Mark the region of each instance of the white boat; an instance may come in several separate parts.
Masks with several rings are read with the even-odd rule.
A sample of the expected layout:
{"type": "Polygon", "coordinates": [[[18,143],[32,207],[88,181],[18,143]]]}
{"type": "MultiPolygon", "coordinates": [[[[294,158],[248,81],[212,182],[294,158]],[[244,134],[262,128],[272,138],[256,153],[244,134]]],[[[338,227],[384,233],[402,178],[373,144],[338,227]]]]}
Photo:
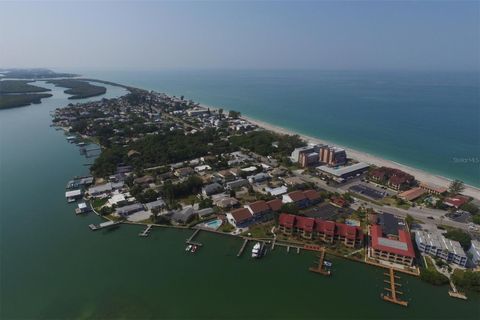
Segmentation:
{"type": "Polygon", "coordinates": [[[197,249],[197,246],[195,245],[193,245],[191,251],[193,253],[195,253],[197,249]]]}
{"type": "Polygon", "coordinates": [[[187,252],[189,252],[191,250],[192,246],[193,245],[188,245],[185,250],[187,252]]]}
{"type": "Polygon", "coordinates": [[[333,263],[332,265],[332,262],[328,261],[325,260],[323,263],[325,267],[332,267],[333,263]]]}
{"type": "Polygon", "coordinates": [[[260,253],[261,248],[261,244],[260,242],[256,242],[252,250],[252,258],[259,258],[261,255],[261,251],[260,253]]]}

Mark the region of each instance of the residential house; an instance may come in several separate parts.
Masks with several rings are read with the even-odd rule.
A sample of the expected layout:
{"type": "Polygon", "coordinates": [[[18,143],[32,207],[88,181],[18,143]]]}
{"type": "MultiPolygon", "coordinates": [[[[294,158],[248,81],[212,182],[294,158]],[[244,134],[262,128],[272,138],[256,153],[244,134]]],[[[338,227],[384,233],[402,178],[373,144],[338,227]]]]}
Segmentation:
{"type": "Polygon", "coordinates": [[[298,208],[304,208],[308,206],[309,202],[308,198],[305,195],[303,191],[294,191],[289,193],[282,196],[282,202],[286,204],[288,203],[292,203],[296,204],[298,208]]]}
{"type": "Polygon", "coordinates": [[[246,208],[249,210],[253,217],[256,222],[261,221],[266,221],[272,218],[270,207],[268,205],[264,200],[259,200],[244,206],[246,208]]]}
{"type": "Polygon", "coordinates": [[[240,208],[235,210],[234,210],[229,213],[227,213],[227,217],[230,223],[236,227],[237,228],[245,228],[252,224],[254,221],[253,216],[248,208],[240,208]]]}
{"type": "Polygon", "coordinates": [[[202,189],[202,194],[205,196],[209,196],[223,192],[223,186],[218,183],[214,183],[206,185],[202,189]]]}

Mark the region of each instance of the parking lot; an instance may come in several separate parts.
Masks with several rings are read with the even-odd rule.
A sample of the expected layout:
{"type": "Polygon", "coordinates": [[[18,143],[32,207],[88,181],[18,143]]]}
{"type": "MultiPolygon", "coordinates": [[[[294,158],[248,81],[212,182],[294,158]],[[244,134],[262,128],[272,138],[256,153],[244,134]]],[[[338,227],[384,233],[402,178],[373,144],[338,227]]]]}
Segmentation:
{"type": "Polygon", "coordinates": [[[308,209],[303,212],[307,217],[319,218],[325,220],[336,220],[341,217],[347,218],[352,214],[354,210],[347,208],[339,208],[327,203],[322,204],[308,209]]]}
{"type": "Polygon", "coordinates": [[[359,194],[374,200],[379,200],[383,198],[388,195],[387,191],[382,189],[372,187],[362,183],[355,185],[351,186],[348,190],[355,193],[359,194]]]}

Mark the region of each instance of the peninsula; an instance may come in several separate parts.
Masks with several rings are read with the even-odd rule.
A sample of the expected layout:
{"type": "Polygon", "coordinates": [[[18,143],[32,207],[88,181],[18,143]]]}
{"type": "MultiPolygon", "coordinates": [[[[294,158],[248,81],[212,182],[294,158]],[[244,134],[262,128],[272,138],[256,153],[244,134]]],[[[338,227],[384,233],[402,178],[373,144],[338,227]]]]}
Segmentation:
{"type": "MultiPolygon", "coordinates": [[[[479,211],[476,199],[465,194],[467,189],[461,181],[454,181],[445,186],[433,184],[428,178],[420,180],[409,172],[385,162],[364,161],[344,148],[309,138],[302,137],[242,116],[239,112],[206,107],[185,98],[129,87],[130,93],[120,98],[71,105],[55,110],[53,124],[67,132],[69,142],[79,144],[81,154],[90,156],[89,142],[99,143],[101,149],[91,168],[92,176],[75,178],[68,183],[65,196],[69,202],[81,201],[76,211],[79,215],[92,210],[110,222],[91,226],[92,231],[122,223],[143,224],[147,227],[141,235],[146,237],[153,227],[191,228],[242,237],[246,241],[252,240],[279,246],[322,252],[319,265],[311,270],[324,274],[331,274],[321,268],[326,253],[392,270],[409,274],[419,276],[432,283],[452,282],[452,295],[462,296],[457,287],[468,289],[470,285],[457,281],[465,278],[465,268],[479,260],[469,261],[467,251],[476,256],[478,243],[470,240],[478,237],[479,211]],[[426,249],[425,238],[438,238],[440,252],[426,249]],[[422,252],[419,256],[415,251],[415,246],[422,252]]],[[[387,294],[385,301],[406,305],[398,296],[387,294]]],[[[192,241],[194,235],[187,242],[187,250],[196,250],[200,245],[192,241]]]]}

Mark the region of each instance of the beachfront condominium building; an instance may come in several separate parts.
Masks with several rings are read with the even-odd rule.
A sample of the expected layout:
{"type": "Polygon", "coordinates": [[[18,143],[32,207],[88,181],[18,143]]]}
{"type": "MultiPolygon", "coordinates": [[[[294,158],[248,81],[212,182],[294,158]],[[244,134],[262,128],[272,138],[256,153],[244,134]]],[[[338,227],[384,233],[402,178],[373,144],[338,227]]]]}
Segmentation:
{"type": "Polygon", "coordinates": [[[345,149],[340,148],[336,147],[323,146],[320,150],[319,157],[319,161],[328,165],[331,166],[343,165],[347,162],[347,158],[345,149]]]}
{"type": "Polygon", "coordinates": [[[404,222],[392,215],[387,213],[379,214],[379,224],[373,225],[370,228],[370,234],[371,240],[369,250],[369,256],[372,258],[386,261],[407,266],[412,266],[415,256],[410,234],[408,231],[404,222]]]}
{"type": "Polygon", "coordinates": [[[344,165],[347,161],[346,151],[344,149],[336,147],[320,144],[316,145],[311,145],[294,149],[291,155],[290,159],[294,162],[298,163],[302,167],[306,167],[316,165],[320,163],[323,163],[330,166],[344,165]]]}
{"type": "Polygon", "coordinates": [[[467,257],[463,249],[458,241],[451,240],[444,237],[441,233],[437,232],[428,232],[419,230],[415,232],[415,239],[418,249],[422,252],[430,255],[436,257],[438,257],[448,262],[456,264],[460,266],[465,267],[467,262],[467,257]]]}

